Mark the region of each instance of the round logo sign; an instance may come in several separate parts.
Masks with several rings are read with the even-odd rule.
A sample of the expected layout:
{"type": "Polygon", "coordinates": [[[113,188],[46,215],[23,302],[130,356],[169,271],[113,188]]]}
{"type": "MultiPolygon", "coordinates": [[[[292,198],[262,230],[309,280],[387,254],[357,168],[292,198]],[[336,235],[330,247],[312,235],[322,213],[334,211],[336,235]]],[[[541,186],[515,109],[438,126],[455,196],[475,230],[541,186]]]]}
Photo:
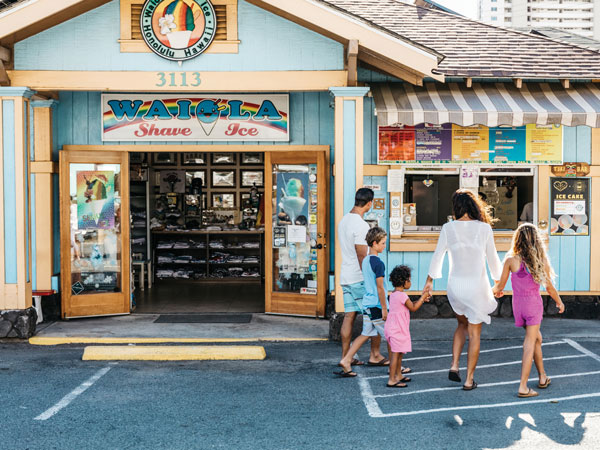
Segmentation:
{"type": "Polygon", "coordinates": [[[143,38],[150,49],[159,56],[174,61],[181,61],[193,58],[204,52],[210,45],[215,37],[217,24],[215,10],[210,1],[206,0],[146,0],[142,8],[140,19],[141,30],[143,38]]]}

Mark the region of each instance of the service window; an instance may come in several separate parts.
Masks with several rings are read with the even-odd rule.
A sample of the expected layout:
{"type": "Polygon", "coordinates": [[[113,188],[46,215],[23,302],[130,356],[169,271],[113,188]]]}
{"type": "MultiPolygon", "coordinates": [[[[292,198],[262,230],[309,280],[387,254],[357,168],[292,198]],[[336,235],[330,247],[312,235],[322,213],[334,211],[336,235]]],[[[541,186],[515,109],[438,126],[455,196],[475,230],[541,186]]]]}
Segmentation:
{"type": "MultiPolygon", "coordinates": [[[[407,234],[417,232],[435,232],[440,230],[443,224],[454,219],[452,209],[452,195],[460,186],[460,166],[432,167],[420,167],[406,167],[402,211],[403,233],[407,234]]],[[[535,166],[521,167],[513,167],[479,166],[478,194],[491,208],[491,212],[496,221],[493,226],[495,230],[514,230],[522,222],[537,223],[537,170],[535,166]]]]}

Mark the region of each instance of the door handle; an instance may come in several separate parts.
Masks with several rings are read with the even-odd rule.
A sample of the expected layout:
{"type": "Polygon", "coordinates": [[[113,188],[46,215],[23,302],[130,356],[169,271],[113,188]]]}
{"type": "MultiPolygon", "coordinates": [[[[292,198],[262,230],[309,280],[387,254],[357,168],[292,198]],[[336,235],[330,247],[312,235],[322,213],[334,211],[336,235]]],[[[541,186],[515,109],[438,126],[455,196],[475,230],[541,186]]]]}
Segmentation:
{"type": "Polygon", "coordinates": [[[324,248],[323,244],[319,244],[321,243],[317,244],[316,249],[320,250],[324,248]]]}

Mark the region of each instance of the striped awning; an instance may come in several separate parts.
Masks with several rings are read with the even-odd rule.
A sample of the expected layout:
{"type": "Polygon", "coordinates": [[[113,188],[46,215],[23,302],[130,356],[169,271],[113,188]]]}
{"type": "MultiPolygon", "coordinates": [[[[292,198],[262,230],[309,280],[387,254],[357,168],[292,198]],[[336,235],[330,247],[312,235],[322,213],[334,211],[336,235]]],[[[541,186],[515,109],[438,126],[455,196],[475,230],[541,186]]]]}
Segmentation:
{"type": "Polygon", "coordinates": [[[484,125],[489,127],[504,126],[520,126],[528,124],[547,125],[552,124],[570,126],[586,125],[592,127],[600,127],[600,89],[592,83],[584,83],[572,84],[568,90],[559,83],[523,83],[520,89],[512,83],[473,83],[471,89],[462,83],[450,83],[444,84],[432,82],[419,87],[406,83],[374,83],[370,86],[374,98],[379,126],[408,125],[427,123],[438,125],[451,123],[463,126],[484,125]]]}

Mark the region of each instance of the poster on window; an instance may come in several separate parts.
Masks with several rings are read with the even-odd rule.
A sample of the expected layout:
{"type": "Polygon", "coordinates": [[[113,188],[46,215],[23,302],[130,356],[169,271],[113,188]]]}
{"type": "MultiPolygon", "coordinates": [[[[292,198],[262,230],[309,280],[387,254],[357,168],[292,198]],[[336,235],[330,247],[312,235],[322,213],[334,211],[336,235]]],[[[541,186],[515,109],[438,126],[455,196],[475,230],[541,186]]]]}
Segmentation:
{"type": "Polygon", "coordinates": [[[115,175],[113,171],[77,171],[77,204],[78,230],[103,229],[110,229],[114,228],[115,213],[114,188],[114,183],[115,175]]]}
{"type": "Polygon", "coordinates": [[[585,236],[589,235],[589,218],[590,182],[589,178],[551,178],[551,223],[550,227],[552,236],[585,236]]]}
{"type": "MultiPolygon", "coordinates": [[[[309,190],[309,174],[304,172],[279,172],[277,175],[277,197],[276,201],[277,211],[277,226],[291,225],[307,227],[309,214],[308,210],[309,204],[308,200],[309,190]]],[[[288,234],[288,240],[290,239],[288,234]]]]}

